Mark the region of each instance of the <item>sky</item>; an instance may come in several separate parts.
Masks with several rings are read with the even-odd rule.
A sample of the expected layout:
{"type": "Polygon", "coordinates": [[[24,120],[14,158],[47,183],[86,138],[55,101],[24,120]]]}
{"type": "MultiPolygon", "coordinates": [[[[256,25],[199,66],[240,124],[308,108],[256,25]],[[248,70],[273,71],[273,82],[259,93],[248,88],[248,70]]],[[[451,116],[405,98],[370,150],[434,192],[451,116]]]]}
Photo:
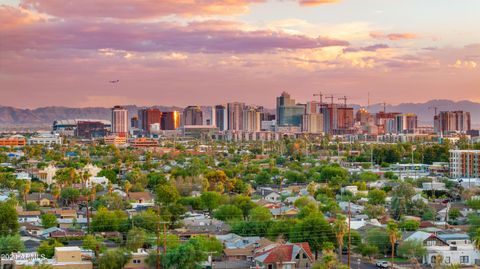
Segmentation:
{"type": "Polygon", "coordinates": [[[475,0],[163,0],[0,0],[0,105],[27,108],[51,106],[87,107],[98,106],[106,107],[118,104],[155,105],[212,105],[234,101],[274,107],[276,96],[286,90],[299,102],[313,100],[318,92],[336,97],[347,96],[349,103],[361,104],[374,103],[385,102],[391,104],[406,102],[417,103],[435,99],[467,100],[480,102],[480,1],[475,0]],[[118,83],[108,82],[119,79],[118,83]]]}

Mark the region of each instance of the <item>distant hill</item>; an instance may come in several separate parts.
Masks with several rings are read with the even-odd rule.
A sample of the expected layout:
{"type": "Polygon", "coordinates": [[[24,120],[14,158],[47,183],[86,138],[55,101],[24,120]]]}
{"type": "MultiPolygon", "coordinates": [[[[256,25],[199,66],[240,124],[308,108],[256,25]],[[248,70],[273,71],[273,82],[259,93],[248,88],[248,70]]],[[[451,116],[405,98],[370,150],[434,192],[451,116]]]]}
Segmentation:
{"type": "MultiPolygon", "coordinates": [[[[33,109],[22,109],[4,106],[0,106],[0,128],[21,126],[38,128],[51,126],[54,120],[82,118],[85,119],[111,119],[111,114],[110,108],[96,107],[79,108],[59,107],[44,107],[33,109]]],[[[472,118],[472,124],[478,128],[480,125],[480,103],[468,101],[432,100],[425,103],[404,103],[396,105],[386,105],[386,112],[414,113],[418,115],[420,125],[433,124],[434,109],[429,107],[438,106],[438,111],[447,110],[459,110],[470,111],[472,118]]],[[[140,107],[134,105],[126,106],[129,112],[129,116],[137,115],[137,112],[140,107]]],[[[370,112],[377,112],[383,110],[383,104],[374,104],[370,106],[370,112]]],[[[183,109],[179,107],[161,106],[154,106],[163,111],[180,110],[183,109]]],[[[353,105],[356,110],[361,107],[358,105],[353,105]]]]}
{"type": "MultiPolygon", "coordinates": [[[[438,112],[443,111],[447,111],[460,110],[467,111],[471,113],[472,125],[476,125],[478,127],[480,124],[480,103],[477,103],[469,101],[459,101],[457,102],[449,100],[431,100],[425,103],[403,103],[396,105],[386,105],[386,111],[391,112],[414,113],[418,115],[419,124],[426,124],[433,125],[433,119],[435,111],[433,107],[438,107],[438,112]]],[[[370,106],[370,111],[374,113],[379,111],[383,111],[383,104],[375,104],[370,106]]]]}
{"type": "MultiPolygon", "coordinates": [[[[33,109],[22,109],[4,106],[0,106],[0,128],[4,127],[23,126],[37,126],[35,127],[51,126],[54,120],[69,119],[111,119],[111,108],[95,107],[79,108],[57,107],[44,107],[33,109]]],[[[130,117],[137,114],[137,112],[140,107],[134,106],[126,106],[130,117]]],[[[155,106],[163,111],[178,110],[182,108],[175,107],[155,106]]]]}

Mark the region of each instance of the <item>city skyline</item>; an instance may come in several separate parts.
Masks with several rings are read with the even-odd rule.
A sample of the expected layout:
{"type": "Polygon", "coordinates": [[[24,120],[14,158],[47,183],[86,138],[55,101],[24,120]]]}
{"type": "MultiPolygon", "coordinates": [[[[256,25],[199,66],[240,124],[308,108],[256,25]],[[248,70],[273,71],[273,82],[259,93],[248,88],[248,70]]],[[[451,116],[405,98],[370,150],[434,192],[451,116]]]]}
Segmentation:
{"type": "Polygon", "coordinates": [[[141,105],[169,104],[178,106],[216,104],[238,101],[273,108],[279,91],[288,91],[299,103],[315,99],[311,94],[321,91],[325,93],[349,96],[349,103],[365,105],[370,92],[370,103],[386,103],[421,102],[434,99],[465,100],[480,102],[480,66],[480,52],[479,19],[475,11],[480,9],[479,1],[465,1],[460,5],[453,5],[451,0],[431,1],[395,1],[387,3],[378,0],[358,1],[311,0],[271,1],[253,0],[184,2],[172,1],[145,1],[135,4],[128,1],[84,1],[60,6],[56,0],[0,0],[0,34],[1,38],[0,83],[3,97],[0,105],[29,108],[58,105],[73,107],[106,107],[118,104],[134,104],[141,105]]]}

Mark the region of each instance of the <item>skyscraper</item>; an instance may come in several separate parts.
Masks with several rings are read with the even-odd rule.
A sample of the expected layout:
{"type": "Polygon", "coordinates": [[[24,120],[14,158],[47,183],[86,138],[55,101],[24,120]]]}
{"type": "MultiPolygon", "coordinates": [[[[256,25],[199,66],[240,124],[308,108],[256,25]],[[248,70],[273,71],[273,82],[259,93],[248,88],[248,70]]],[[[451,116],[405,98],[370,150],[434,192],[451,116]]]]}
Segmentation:
{"type": "Polygon", "coordinates": [[[316,134],[323,133],[324,131],[324,122],[323,114],[317,113],[313,113],[311,114],[307,114],[303,115],[302,131],[308,133],[316,134]]]}
{"type": "Polygon", "coordinates": [[[441,134],[445,134],[453,132],[460,132],[465,133],[471,129],[471,121],[470,112],[458,111],[442,111],[434,117],[434,128],[436,133],[441,134]]]}
{"type": "Polygon", "coordinates": [[[223,105],[219,105],[215,106],[215,115],[216,113],[215,122],[216,120],[215,125],[220,129],[218,130],[223,131],[227,130],[228,126],[228,119],[227,110],[225,106],[223,105]]]}
{"type": "Polygon", "coordinates": [[[162,130],[174,130],[180,127],[180,113],[177,111],[172,111],[170,112],[162,112],[161,121],[161,126],[162,130]]]}
{"type": "Polygon", "coordinates": [[[251,106],[248,106],[244,109],[243,114],[243,130],[251,132],[257,132],[261,130],[261,122],[260,113],[261,113],[259,108],[251,106]]]}
{"type": "Polygon", "coordinates": [[[189,106],[184,109],[183,114],[183,121],[184,125],[203,125],[203,113],[200,107],[196,106],[189,106]]]}
{"type": "Polygon", "coordinates": [[[216,122],[215,117],[216,119],[215,107],[209,106],[203,106],[201,107],[203,119],[202,120],[202,125],[211,126],[215,126],[216,122]]]}
{"type": "Polygon", "coordinates": [[[112,118],[111,125],[112,123],[111,132],[114,134],[119,136],[126,137],[128,133],[128,113],[127,109],[121,106],[114,106],[112,109],[112,118]]]}
{"type": "Polygon", "coordinates": [[[291,98],[289,94],[284,91],[281,96],[277,97],[276,109],[277,113],[277,118],[276,118],[278,126],[301,126],[302,122],[302,117],[305,111],[305,105],[300,105],[295,103],[295,100],[291,98]]]}
{"type": "Polygon", "coordinates": [[[161,117],[162,113],[159,109],[155,108],[143,108],[145,109],[141,109],[138,111],[139,117],[140,128],[148,133],[150,133],[151,125],[154,124],[159,124],[161,127],[161,117]]]}
{"type": "Polygon", "coordinates": [[[236,102],[232,103],[228,103],[227,105],[228,115],[228,130],[234,130],[236,131],[243,130],[243,112],[245,105],[244,103],[236,102]]]}
{"type": "Polygon", "coordinates": [[[406,113],[408,114],[404,114],[398,115],[396,117],[396,132],[399,133],[414,133],[417,128],[417,115],[416,115],[412,113],[406,113]]]}

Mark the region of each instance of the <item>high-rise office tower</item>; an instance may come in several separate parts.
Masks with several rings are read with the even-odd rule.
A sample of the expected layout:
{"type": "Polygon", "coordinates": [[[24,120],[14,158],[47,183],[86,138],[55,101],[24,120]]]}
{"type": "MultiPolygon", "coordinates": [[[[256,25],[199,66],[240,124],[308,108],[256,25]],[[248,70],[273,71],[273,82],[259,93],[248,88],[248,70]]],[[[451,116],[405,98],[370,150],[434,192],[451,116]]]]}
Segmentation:
{"type": "Polygon", "coordinates": [[[125,108],[121,106],[114,106],[112,109],[112,117],[111,126],[112,124],[111,131],[112,133],[119,136],[126,137],[128,134],[128,110],[125,108]]]}
{"type": "Polygon", "coordinates": [[[248,106],[244,109],[243,114],[243,130],[251,132],[257,132],[261,130],[261,119],[260,115],[261,113],[259,108],[251,106],[248,106]]]}
{"type": "Polygon", "coordinates": [[[404,114],[398,115],[396,117],[396,132],[399,133],[414,133],[417,128],[417,115],[416,115],[412,113],[408,113],[404,114]]]}
{"type": "Polygon", "coordinates": [[[138,111],[140,124],[140,128],[148,133],[152,132],[151,131],[151,125],[154,124],[159,124],[161,127],[161,117],[162,113],[159,109],[155,108],[143,108],[145,109],[141,109],[138,111]]]}
{"type": "Polygon", "coordinates": [[[276,109],[277,113],[276,118],[278,126],[301,126],[302,122],[302,117],[305,111],[305,105],[296,104],[294,99],[292,99],[288,93],[284,92],[280,95],[282,96],[277,97],[276,109]]]}
{"type": "Polygon", "coordinates": [[[307,133],[318,134],[323,133],[324,129],[323,114],[317,113],[313,113],[311,114],[307,114],[303,115],[302,120],[303,120],[302,125],[302,131],[307,133]]]}
{"type": "Polygon", "coordinates": [[[174,130],[180,127],[180,113],[177,111],[172,111],[170,112],[162,112],[161,122],[161,126],[162,130],[174,130]]]}
{"type": "Polygon", "coordinates": [[[131,119],[131,123],[130,127],[133,128],[139,128],[139,123],[138,116],[133,116],[131,119]]]}
{"type": "Polygon", "coordinates": [[[183,124],[186,125],[203,125],[203,113],[200,107],[196,106],[189,106],[184,109],[183,114],[183,124]]]}
{"type": "Polygon", "coordinates": [[[216,122],[215,117],[216,119],[215,107],[211,106],[203,106],[201,107],[202,113],[202,117],[203,115],[202,122],[203,122],[202,125],[211,126],[215,126],[216,122]]]}
{"type": "Polygon", "coordinates": [[[436,133],[441,134],[446,134],[454,132],[458,132],[465,133],[471,129],[471,119],[470,112],[458,111],[442,111],[434,117],[434,128],[436,133]]]}
{"type": "Polygon", "coordinates": [[[232,103],[228,103],[227,105],[228,121],[228,130],[234,130],[236,131],[243,130],[243,112],[245,105],[244,103],[236,102],[232,103]]]}
{"type": "Polygon", "coordinates": [[[223,105],[218,105],[216,106],[215,107],[215,115],[216,113],[215,120],[216,120],[215,125],[220,129],[218,130],[223,131],[227,130],[228,126],[228,116],[226,107],[223,105]]]}

